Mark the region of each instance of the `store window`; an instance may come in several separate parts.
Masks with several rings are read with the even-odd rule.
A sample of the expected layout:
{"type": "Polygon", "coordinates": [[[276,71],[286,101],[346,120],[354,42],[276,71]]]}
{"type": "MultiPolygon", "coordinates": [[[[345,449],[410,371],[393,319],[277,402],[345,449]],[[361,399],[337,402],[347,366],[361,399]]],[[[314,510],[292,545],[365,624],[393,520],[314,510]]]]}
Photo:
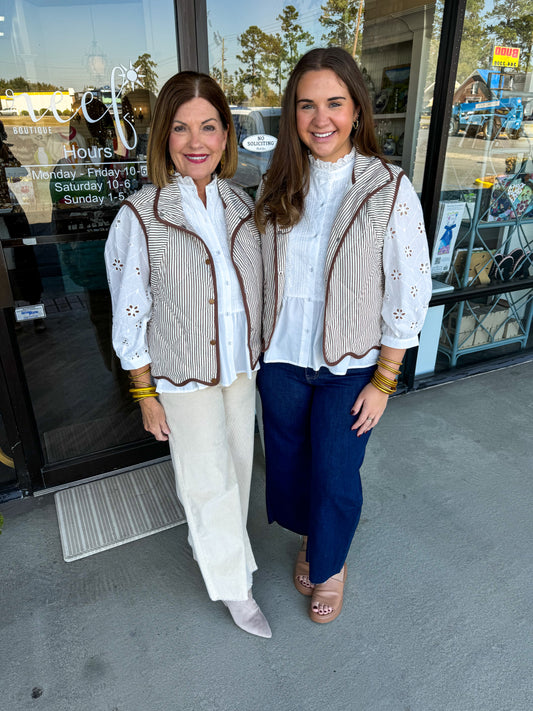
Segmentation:
{"type": "Polygon", "coordinates": [[[437,230],[432,258],[432,275],[445,289],[452,291],[473,290],[473,296],[442,308],[442,323],[438,336],[437,370],[517,352],[531,346],[532,288],[519,289],[521,282],[533,274],[533,61],[531,50],[533,23],[530,2],[516,2],[468,0],[456,80],[437,230]],[[486,286],[496,287],[501,293],[485,297],[482,292],[486,286]]]}
{"type": "Polygon", "coordinates": [[[315,46],[342,46],[354,56],[364,74],[374,107],[376,131],[383,151],[391,161],[401,165],[409,176],[421,184],[442,12],[435,12],[435,3],[423,3],[418,0],[403,0],[393,3],[381,3],[376,0],[329,0],[322,2],[287,4],[281,1],[258,5],[242,3],[238,0],[207,0],[210,73],[224,88],[235,118],[239,148],[239,164],[236,181],[253,191],[268,166],[272,153],[270,141],[250,140],[250,135],[276,140],[282,95],[289,74],[301,55],[315,46]]]}
{"type": "Polygon", "coordinates": [[[173,0],[117,0],[112,3],[93,1],[21,0],[0,5],[0,235],[15,304],[16,333],[46,462],[57,462],[146,437],[137,410],[129,400],[128,384],[111,347],[111,307],[103,256],[106,234],[122,200],[146,181],[146,152],[151,116],[158,89],[178,68],[173,0]]]}

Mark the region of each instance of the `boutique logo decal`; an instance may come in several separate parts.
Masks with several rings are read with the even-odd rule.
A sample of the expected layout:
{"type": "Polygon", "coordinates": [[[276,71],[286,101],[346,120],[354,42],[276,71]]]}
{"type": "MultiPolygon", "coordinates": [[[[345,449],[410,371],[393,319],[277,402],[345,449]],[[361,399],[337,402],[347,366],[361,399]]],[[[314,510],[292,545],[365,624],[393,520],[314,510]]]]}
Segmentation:
{"type": "MultiPolygon", "coordinates": [[[[69,123],[79,111],[88,123],[98,123],[107,113],[111,112],[117,136],[125,147],[130,150],[136,148],[138,137],[134,125],[130,120],[131,116],[127,113],[121,117],[119,102],[130,86],[132,91],[143,86],[141,81],[144,77],[130,60],[128,68],[122,65],[113,68],[110,77],[111,102],[99,116],[95,118],[89,116],[88,105],[97,98],[90,89],[82,94],[80,107],[70,117],[64,117],[59,114],[57,104],[63,100],[63,92],[57,91],[51,95],[48,109],[43,114],[36,114],[29,94],[23,93],[19,95],[25,99],[27,110],[32,122],[36,124],[50,112],[58,123],[63,124],[69,123]],[[124,127],[124,122],[128,124],[132,131],[129,142],[124,127]]],[[[75,155],[65,155],[65,158],[87,158],[87,150],[81,148],[73,149],[79,153],[75,155]],[[86,155],[81,155],[79,151],[84,151],[86,155]]],[[[7,88],[5,96],[14,101],[15,97],[13,90],[7,88]]]]}

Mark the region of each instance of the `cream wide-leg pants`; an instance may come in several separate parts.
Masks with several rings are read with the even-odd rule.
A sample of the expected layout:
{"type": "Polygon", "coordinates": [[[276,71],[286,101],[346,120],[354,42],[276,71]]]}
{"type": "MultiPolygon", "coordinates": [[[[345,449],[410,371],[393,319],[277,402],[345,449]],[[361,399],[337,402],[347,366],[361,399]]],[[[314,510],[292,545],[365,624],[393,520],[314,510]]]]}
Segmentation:
{"type": "Polygon", "coordinates": [[[189,393],[161,393],[160,398],[170,430],[169,441],[178,497],[185,511],[189,528],[189,540],[203,577],[209,597],[213,600],[246,600],[252,584],[252,574],[257,568],[246,528],[252,469],[255,419],[255,372],[250,380],[246,374],[240,374],[229,387],[213,386],[189,393]]]}

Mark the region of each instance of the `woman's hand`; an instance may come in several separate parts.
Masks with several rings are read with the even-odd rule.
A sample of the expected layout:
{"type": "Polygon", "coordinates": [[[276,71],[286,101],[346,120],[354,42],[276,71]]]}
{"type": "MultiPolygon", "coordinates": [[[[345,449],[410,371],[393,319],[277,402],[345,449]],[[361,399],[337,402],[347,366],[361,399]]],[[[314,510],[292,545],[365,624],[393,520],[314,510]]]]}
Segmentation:
{"type": "Polygon", "coordinates": [[[369,382],[362,390],[355,402],[351,412],[354,416],[358,415],[357,419],[350,429],[357,430],[358,437],[370,430],[378,423],[387,405],[389,396],[376,388],[369,382]]]}
{"type": "MultiPolygon", "coordinates": [[[[354,404],[351,414],[358,417],[351,429],[357,431],[357,436],[364,434],[373,428],[379,421],[387,405],[389,395],[383,392],[369,382],[363,389],[354,404]]],[[[399,349],[383,345],[381,345],[380,356],[385,364],[378,359],[377,369],[383,377],[389,380],[395,380],[405,353],[405,349],[399,349]]]]}
{"type": "Polygon", "coordinates": [[[156,397],[149,397],[139,400],[142,416],[144,429],[153,434],[158,441],[167,441],[170,429],[166,421],[164,409],[156,397]]]}

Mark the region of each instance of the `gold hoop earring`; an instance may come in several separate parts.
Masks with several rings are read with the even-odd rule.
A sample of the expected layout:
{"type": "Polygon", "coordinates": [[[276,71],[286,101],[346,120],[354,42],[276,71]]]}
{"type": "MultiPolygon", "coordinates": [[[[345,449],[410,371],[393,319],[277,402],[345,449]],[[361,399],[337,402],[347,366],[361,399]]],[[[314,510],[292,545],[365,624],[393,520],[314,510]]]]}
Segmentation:
{"type": "Polygon", "coordinates": [[[359,127],[359,120],[360,119],[356,118],[352,125],[354,131],[357,131],[359,127]]]}

